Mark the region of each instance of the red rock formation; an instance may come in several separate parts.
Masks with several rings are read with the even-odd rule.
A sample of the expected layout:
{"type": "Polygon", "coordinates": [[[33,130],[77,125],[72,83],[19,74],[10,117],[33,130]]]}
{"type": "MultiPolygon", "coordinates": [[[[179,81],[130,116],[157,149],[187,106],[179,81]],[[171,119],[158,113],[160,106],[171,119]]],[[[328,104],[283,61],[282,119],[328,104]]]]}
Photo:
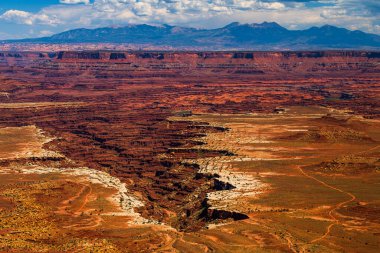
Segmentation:
{"type": "MultiPolygon", "coordinates": [[[[206,220],[199,216],[206,193],[213,190],[212,177],[197,175],[197,168],[192,165],[180,163],[184,159],[217,156],[227,152],[192,149],[197,143],[192,138],[201,136],[208,132],[226,130],[199,123],[187,122],[185,116],[182,122],[171,122],[166,118],[181,111],[228,113],[271,112],[278,107],[293,105],[323,105],[346,109],[372,117],[380,117],[380,102],[376,92],[379,86],[380,56],[375,52],[176,52],[116,52],[96,51],[92,52],[62,52],[58,53],[4,52],[0,54],[0,79],[2,84],[0,88],[0,103],[81,102],[73,106],[52,106],[13,108],[0,107],[0,122],[2,126],[35,124],[58,139],[49,144],[52,149],[59,150],[78,165],[106,171],[128,183],[130,189],[141,193],[148,205],[139,211],[144,215],[169,222],[167,209],[176,214],[178,220],[171,225],[184,229],[196,229],[202,227],[206,220]]],[[[241,214],[226,214],[221,211],[212,210],[207,217],[215,218],[236,217],[241,214]]]]}

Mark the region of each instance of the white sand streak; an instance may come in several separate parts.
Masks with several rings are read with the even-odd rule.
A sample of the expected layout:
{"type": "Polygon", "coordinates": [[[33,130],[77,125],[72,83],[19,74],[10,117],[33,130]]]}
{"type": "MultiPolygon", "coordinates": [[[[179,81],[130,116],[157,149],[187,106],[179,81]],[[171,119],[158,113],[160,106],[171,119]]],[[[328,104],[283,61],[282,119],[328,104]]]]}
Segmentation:
{"type": "Polygon", "coordinates": [[[236,159],[233,157],[215,157],[211,158],[208,158],[192,160],[188,160],[185,162],[195,163],[200,166],[199,173],[213,175],[217,175],[216,180],[232,187],[231,189],[222,190],[211,192],[207,194],[208,203],[211,209],[215,209],[235,211],[236,206],[233,204],[243,197],[248,197],[252,198],[263,192],[263,190],[267,188],[267,185],[262,182],[252,173],[238,172],[232,170],[232,163],[236,159]]]}
{"type": "MultiPolygon", "coordinates": [[[[16,173],[29,174],[43,174],[56,173],[64,175],[73,176],[79,181],[92,184],[99,184],[104,187],[108,188],[115,189],[116,193],[111,196],[110,201],[120,207],[120,211],[106,214],[109,215],[127,216],[132,218],[130,223],[137,224],[158,224],[158,222],[143,218],[139,213],[135,212],[135,208],[144,207],[144,203],[128,192],[126,184],[121,182],[120,179],[116,178],[105,172],[84,167],[68,168],[45,167],[36,165],[31,161],[28,165],[14,166],[11,168],[0,168],[0,174],[12,174],[16,173]]],[[[44,144],[51,142],[54,138],[47,137],[45,133],[34,125],[18,128],[21,135],[24,129],[31,130],[35,137],[31,139],[35,142],[33,151],[22,152],[11,158],[20,158],[43,157],[47,158],[58,157],[65,159],[69,159],[57,152],[47,150],[43,148],[44,144]]],[[[7,131],[9,128],[3,128],[2,131],[7,131]]],[[[14,130],[15,128],[10,129],[14,130]]]]}
{"type": "Polygon", "coordinates": [[[112,195],[110,199],[114,204],[120,207],[120,211],[118,212],[106,213],[102,215],[127,216],[132,218],[130,224],[157,224],[157,222],[140,217],[142,216],[133,209],[144,206],[144,203],[129,193],[125,183],[123,183],[117,178],[112,176],[105,172],[100,171],[84,167],[74,168],[56,168],[36,166],[24,167],[13,170],[2,170],[2,173],[14,173],[16,172],[24,174],[46,174],[55,173],[77,177],[79,177],[78,180],[84,180],[85,182],[89,182],[93,184],[98,184],[104,187],[114,189],[116,190],[116,193],[112,195]]]}

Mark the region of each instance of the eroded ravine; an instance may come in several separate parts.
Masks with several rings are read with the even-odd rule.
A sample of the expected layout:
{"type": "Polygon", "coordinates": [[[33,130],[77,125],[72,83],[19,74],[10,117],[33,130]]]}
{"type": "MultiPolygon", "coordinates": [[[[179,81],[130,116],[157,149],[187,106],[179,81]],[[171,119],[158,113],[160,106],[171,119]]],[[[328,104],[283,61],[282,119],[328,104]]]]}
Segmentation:
{"type": "MultiPolygon", "coordinates": [[[[1,237],[14,240],[9,245],[25,251],[25,247],[70,253],[75,249],[86,251],[95,246],[102,250],[145,252],[173,251],[198,252],[208,249],[215,252],[254,251],[300,251],[301,247],[319,252],[336,252],[348,245],[354,251],[370,252],[378,248],[378,168],[378,150],[363,154],[357,154],[377,145],[379,106],[378,94],[379,74],[379,58],[372,58],[370,52],[328,52],[315,59],[312,53],[252,53],[253,59],[243,58],[246,53],[180,52],[163,53],[163,59],[154,58],[157,53],[123,52],[125,59],[110,59],[112,52],[100,52],[101,59],[92,59],[91,53],[61,52],[61,56],[26,52],[18,54],[0,54],[0,126],[17,128],[34,125],[55,139],[44,145],[44,150],[61,155],[39,156],[33,144],[20,146],[24,155],[29,151],[28,157],[17,157],[15,152],[7,149],[12,143],[1,146],[0,157],[11,152],[13,159],[1,160],[1,168],[62,168],[63,173],[27,174],[23,173],[3,174],[0,183],[1,237]],[[144,219],[157,221],[142,225],[133,223],[131,217],[112,215],[122,212],[117,188],[89,182],[89,175],[75,175],[70,169],[88,169],[92,172],[103,172],[125,184],[127,192],[144,204],[133,211],[144,219]],[[326,240],[311,241],[322,236],[332,221],[327,212],[345,200],[345,195],[304,177],[294,165],[304,166],[305,172],[356,196],[357,200],[342,206],[333,213],[341,222],[333,227],[326,240]],[[56,208],[64,208],[67,212],[55,213],[56,208]],[[112,196],[118,196],[118,205],[112,201],[112,196]],[[330,108],[344,110],[343,115],[330,108]],[[175,121],[169,118],[174,115],[180,119],[175,121]]],[[[17,141],[17,136],[10,132],[3,136],[17,141]]],[[[34,128],[24,128],[25,134],[34,128]]]]}
{"type": "MultiPolygon", "coordinates": [[[[109,199],[120,210],[110,213],[105,213],[102,215],[116,215],[127,216],[131,218],[131,223],[142,224],[153,222],[145,219],[135,212],[136,208],[143,206],[141,201],[130,193],[125,184],[121,182],[118,178],[112,176],[105,172],[82,167],[73,168],[57,167],[51,167],[47,165],[34,164],[33,161],[40,158],[40,161],[59,158],[61,160],[68,159],[55,151],[48,151],[43,147],[54,139],[46,137],[43,131],[35,126],[26,126],[28,127],[12,128],[12,131],[19,137],[19,143],[14,143],[6,147],[12,151],[12,145],[17,147],[22,145],[26,147],[35,146],[35,151],[24,152],[22,148],[8,154],[11,156],[0,158],[3,165],[0,173],[5,174],[34,174],[38,175],[45,174],[60,174],[71,177],[77,184],[80,183],[83,188],[74,196],[63,202],[70,203],[85,194],[84,200],[75,212],[75,214],[83,212],[84,208],[88,206],[89,198],[92,192],[92,185],[97,184],[107,188],[114,189],[116,193],[112,194],[109,199]],[[10,166],[6,168],[7,161],[10,166]],[[18,164],[17,160],[21,160],[18,164]],[[27,129],[27,134],[24,133],[27,129]]],[[[0,133],[4,133],[9,134],[9,128],[2,128],[0,133]]]]}
{"type": "MultiPolygon", "coordinates": [[[[207,177],[213,180],[213,184],[212,191],[208,192],[203,204],[205,209],[203,214],[209,221],[229,219],[236,220],[248,219],[248,214],[250,211],[244,203],[248,199],[253,199],[259,197],[259,195],[269,189],[269,185],[261,182],[254,172],[251,173],[240,171],[236,165],[240,162],[252,161],[266,159],[261,157],[254,157],[246,155],[242,149],[244,144],[257,143],[264,143],[269,141],[264,139],[260,139],[256,136],[246,137],[239,134],[239,128],[231,128],[229,124],[224,125],[222,124],[218,125],[213,121],[207,122],[207,116],[208,115],[194,115],[190,120],[204,125],[205,120],[208,124],[224,130],[220,132],[208,133],[204,136],[193,140],[202,144],[193,147],[201,152],[205,150],[212,150],[221,152],[221,155],[213,157],[205,158],[199,157],[195,159],[185,159],[182,163],[192,164],[199,169],[197,173],[203,177],[207,177]]],[[[175,121],[183,120],[183,118],[171,117],[170,120],[175,121]]]]}

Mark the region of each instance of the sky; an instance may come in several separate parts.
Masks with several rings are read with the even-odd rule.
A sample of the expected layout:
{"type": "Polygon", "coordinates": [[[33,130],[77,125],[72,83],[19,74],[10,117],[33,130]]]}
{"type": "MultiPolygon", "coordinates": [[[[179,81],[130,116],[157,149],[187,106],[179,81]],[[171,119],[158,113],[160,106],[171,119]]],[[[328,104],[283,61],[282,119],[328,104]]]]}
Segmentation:
{"type": "Polygon", "coordinates": [[[92,28],[110,26],[121,26],[129,24],[139,24],[143,23],[154,25],[166,24],[202,28],[212,28],[221,27],[233,22],[247,23],[276,22],[289,29],[301,29],[328,24],[355,30],[360,30],[371,33],[380,34],[380,0],[0,0],[0,39],[12,39],[47,36],[75,28],[92,28]]]}

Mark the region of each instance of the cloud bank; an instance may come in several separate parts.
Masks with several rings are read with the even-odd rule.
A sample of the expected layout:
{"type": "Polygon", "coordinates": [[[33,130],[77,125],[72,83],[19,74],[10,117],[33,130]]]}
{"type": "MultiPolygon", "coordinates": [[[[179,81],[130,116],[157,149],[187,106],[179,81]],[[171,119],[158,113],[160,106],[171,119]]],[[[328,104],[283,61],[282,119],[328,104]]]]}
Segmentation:
{"type": "Polygon", "coordinates": [[[222,26],[233,21],[248,23],[268,21],[274,21],[292,29],[299,29],[316,25],[332,24],[352,29],[361,29],[368,32],[380,33],[380,1],[376,0],[359,1],[355,0],[93,0],[60,0],[60,4],[48,6],[35,13],[18,10],[8,10],[0,15],[0,20],[10,23],[29,26],[43,30],[60,31],[80,27],[93,27],[115,25],[122,25],[134,23],[161,24],[167,23],[173,25],[192,26],[210,28],[222,26]]]}
{"type": "Polygon", "coordinates": [[[60,0],[60,3],[65,4],[78,4],[82,3],[84,4],[88,4],[91,2],[88,0],[60,0]]]}

